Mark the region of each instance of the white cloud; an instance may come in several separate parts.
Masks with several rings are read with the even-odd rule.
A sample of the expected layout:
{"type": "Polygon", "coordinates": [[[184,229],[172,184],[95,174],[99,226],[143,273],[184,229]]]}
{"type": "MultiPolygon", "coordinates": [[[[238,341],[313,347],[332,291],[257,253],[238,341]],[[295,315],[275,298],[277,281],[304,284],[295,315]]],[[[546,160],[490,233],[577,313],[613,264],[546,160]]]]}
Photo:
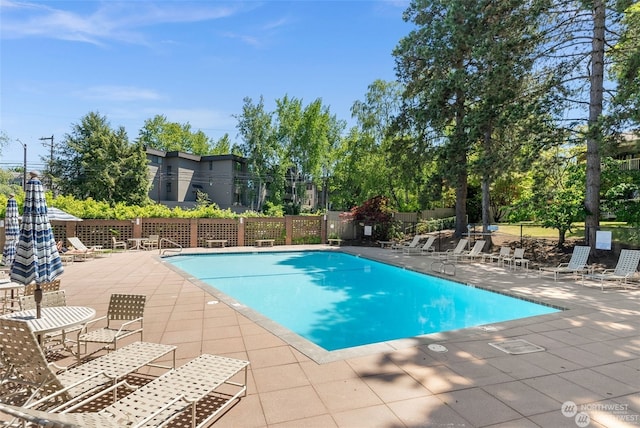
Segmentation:
{"type": "Polygon", "coordinates": [[[75,95],[81,98],[92,100],[111,101],[137,101],[158,100],[163,97],[155,91],[149,89],[126,86],[94,86],[75,92],[75,95]]]}
{"type": "Polygon", "coordinates": [[[2,27],[0,35],[5,38],[41,37],[82,42],[100,45],[115,41],[137,44],[147,44],[146,36],[141,32],[141,28],[161,24],[199,22],[219,19],[231,16],[238,12],[240,3],[230,3],[223,5],[211,2],[199,2],[165,1],[156,3],[147,1],[107,2],[78,2],[78,11],[72,11],[50,7],[49,3],[45,5],[25,2],[16,2],[8,0],[0,0],[3,11],[1,18],[2,27]],[[79,10],[92,5],[100,5],[97,9],[84,12],[79,10]]]}

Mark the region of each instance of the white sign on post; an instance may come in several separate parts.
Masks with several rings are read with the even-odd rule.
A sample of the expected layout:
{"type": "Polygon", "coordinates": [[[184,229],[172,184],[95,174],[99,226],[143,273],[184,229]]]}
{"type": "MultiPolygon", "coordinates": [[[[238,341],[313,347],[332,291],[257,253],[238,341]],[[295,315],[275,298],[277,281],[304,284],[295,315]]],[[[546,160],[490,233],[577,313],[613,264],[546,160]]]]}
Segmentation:
{"type": "Polygon", "coordinates": [[[372,226],[364,226],[364,235],[367,236],[371,236],[372,234],[372,226]]]}
{"type": "Polygon", "coordinates": [[[610,231],[596,231],[596,249],[609,250],[611,250],[612,232],[610,231]]]}

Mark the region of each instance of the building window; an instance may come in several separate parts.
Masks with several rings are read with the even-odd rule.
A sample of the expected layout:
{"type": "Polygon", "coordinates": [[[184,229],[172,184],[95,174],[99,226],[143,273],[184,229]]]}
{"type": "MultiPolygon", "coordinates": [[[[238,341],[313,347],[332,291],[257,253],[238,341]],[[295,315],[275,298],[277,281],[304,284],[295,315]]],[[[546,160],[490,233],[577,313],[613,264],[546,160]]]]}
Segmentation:
{"type": "Polygon", "coordinates": [[[213,170],[213,161],[209,161],[209,169],[210,171],[213,170]]]}
{"type": "Polygon", "coordinates": [[[172,184],[171,182],[167,182],[166,185],[166,193],[169,194],[172,192],[172,184]]]}
{"type": "Polygon", "coordinates": [[[169,176],[173,175],[172,174],[172,167],[171,165],[167,165],[166,171],[166,175],[169,176]]]}

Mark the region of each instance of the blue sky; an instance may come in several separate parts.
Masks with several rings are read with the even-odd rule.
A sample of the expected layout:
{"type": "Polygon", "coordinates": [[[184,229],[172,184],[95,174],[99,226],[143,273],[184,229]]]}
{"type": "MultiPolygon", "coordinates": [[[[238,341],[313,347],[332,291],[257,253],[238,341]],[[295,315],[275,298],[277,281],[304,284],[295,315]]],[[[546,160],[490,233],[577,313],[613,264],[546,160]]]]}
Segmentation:
{"type": "Polygon", "coordinates": [[[189,124],[216,140],[227,132],[233,141],[238,141],[235,115],[240,115],[244,97],[251,97],[256,103],[263,95],[267,111],[273,110],[275,100],[286,96],[302,99],[305,105],[318,98],[338,117],[351,125],[350,108],[354,101],[363,100],[369,85],[377,79],[395,80],[392,51],[402,37],[409,33],[411,26],[401,19],[409,1],[137,1],[28,1],[0,0],[0,128],[12,141],[3,148],[0,168],[22,163],[23,147],[17,140],[27,144],[28,169],[42,168],[41,156],[49,156],[48,142],[39,138],[53,136],[58,143],[84,115],[95,110],[108,118],[112,128],[124,126],[132,142],[145,120],[161,113],[170,121],[189,124]]]}

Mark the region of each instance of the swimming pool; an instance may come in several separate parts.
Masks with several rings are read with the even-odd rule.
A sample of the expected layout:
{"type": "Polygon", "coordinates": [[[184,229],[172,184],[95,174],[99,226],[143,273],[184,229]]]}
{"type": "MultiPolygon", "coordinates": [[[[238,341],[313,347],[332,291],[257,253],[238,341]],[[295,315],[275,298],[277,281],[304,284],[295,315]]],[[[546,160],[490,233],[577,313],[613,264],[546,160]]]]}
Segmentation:
{"type": "Polygon", "coordinates": [[[299,252],[277,252],[183,255],[167,258],[168,262],[204,283],[220,291],[324,349],[330,351],[363,345],[557,312],[555,308],[530,302],[344,253],[331,251],[303,251],[299,252]]]}

